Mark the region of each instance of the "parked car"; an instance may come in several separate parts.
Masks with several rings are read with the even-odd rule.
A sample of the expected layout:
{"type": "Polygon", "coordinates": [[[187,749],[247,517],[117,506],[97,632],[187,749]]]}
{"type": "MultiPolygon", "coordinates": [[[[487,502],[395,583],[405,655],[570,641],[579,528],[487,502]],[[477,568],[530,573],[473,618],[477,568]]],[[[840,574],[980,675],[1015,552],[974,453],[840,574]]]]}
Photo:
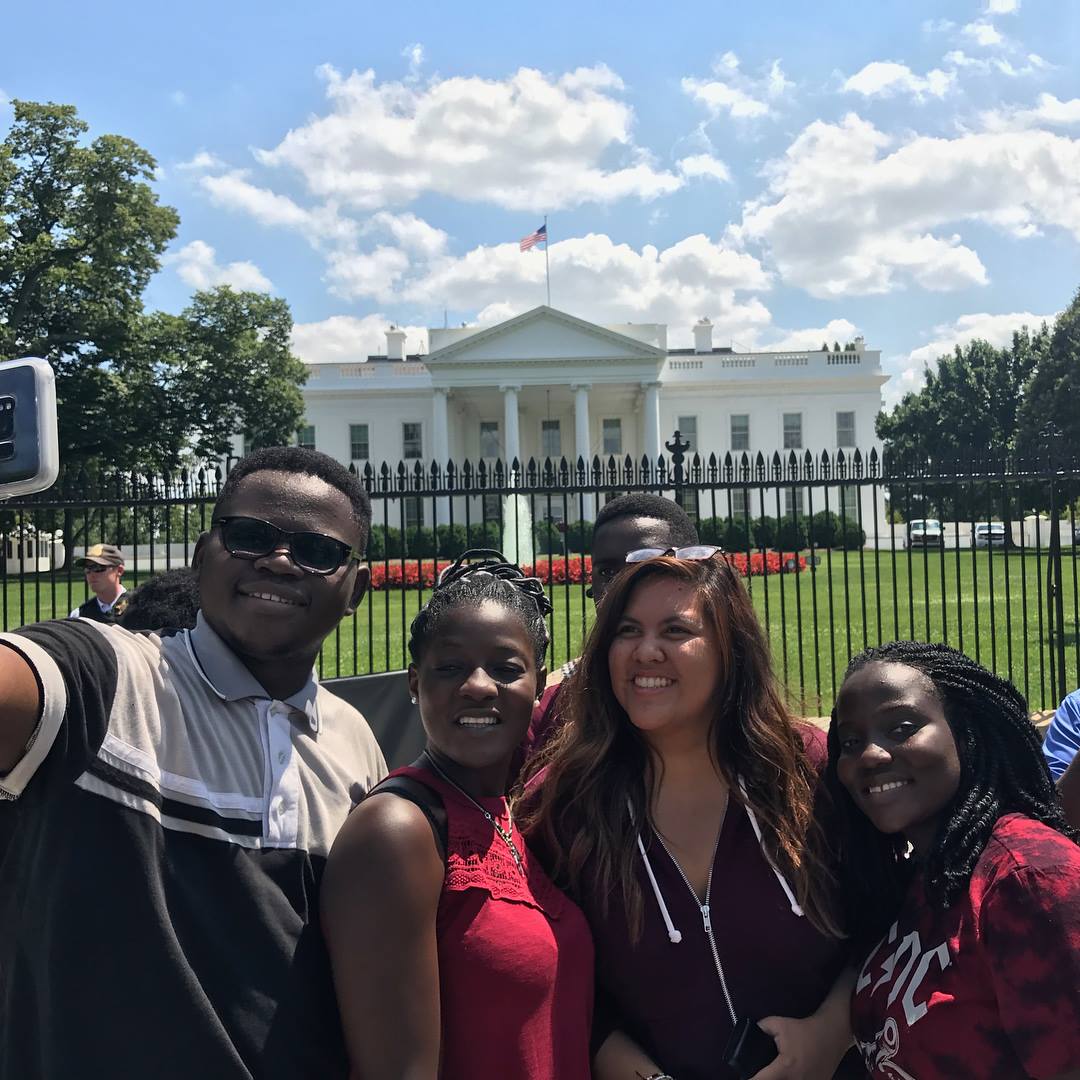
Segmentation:
{"type": "Polygon", "coordinates": [[[975,523],[973,537],[973,547],[980,548],[1006,547],[1006,541],[1005,524],[998,522],[975,523]]]}
{"type": "Polygon", "coordinates": [[[944,536],[941,521],[936,519],[918,519],[908,522],[908,547],[931,547],[944,548],[944,536]]]}

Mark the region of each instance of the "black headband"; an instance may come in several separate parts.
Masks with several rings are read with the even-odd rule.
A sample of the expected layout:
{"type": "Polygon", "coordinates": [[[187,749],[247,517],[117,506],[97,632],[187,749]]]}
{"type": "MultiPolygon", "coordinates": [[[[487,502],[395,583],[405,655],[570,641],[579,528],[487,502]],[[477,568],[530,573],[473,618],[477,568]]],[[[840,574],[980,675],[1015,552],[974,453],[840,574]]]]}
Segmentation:
{"type": "Polygon", "coordinates": [[[532,599],[541,615],[546,617],[554,608],[539,578],[525,576],[520,567],[507,561],[502,553],[494,549],[466,549],[455,562],[441,571],[434,587],[434,592],[445,588],[458,581],[475,576],[487,575],[506,582],[532,599]]]}

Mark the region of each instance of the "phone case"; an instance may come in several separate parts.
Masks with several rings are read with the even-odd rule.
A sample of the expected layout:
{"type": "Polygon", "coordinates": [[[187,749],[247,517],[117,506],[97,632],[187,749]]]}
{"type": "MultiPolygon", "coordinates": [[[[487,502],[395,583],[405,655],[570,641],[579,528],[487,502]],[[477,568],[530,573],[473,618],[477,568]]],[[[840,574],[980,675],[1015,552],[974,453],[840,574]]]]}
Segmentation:
{"type": "Polygon", "coordinates": [[[778,1057],[776,1044],[772,1037],[760,1029],[754,1021],[744,1018],[737,1025],[728,1042],[725,1052],[725,1061],[733,1069],[740,1080],[748,1080],[778,1057]]]}

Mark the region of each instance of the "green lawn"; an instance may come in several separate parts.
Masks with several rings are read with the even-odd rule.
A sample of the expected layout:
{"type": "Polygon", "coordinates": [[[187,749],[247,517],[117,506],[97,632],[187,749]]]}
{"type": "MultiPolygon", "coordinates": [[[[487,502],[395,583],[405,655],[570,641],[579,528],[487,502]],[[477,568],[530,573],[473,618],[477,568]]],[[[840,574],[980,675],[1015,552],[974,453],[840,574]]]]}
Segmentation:
{"type": "MultiPolygon", "coordinates": [[[[821,555],[821,564],[802,573],[749,579],[748,586],[771,641],[775,664],[798,707],[808,715],[827,712],[849,656],[866,646],[897,637],[947,640],[1013,680],[1027,696],[1032,708],[1052,707],[1045,591],[1046,558],[1028,554],[968,550],[957,552],[832,552],[821,555]]],[[[324,678],[400,668],[408,661],[405,649],[409,622],[429,593],[415,591],[371,593],[353,618],[345,620],[325,644],[320,666],[324,678]]],[[[87,595],[81,579],[56,578],[55,592],[47,581],[8,579],[0,615],[5,628],[67,612],[87,595]]],[[[555,664],[578,654],[593,611],[580,586],[554,586],[553,647],[555,664]]],[[[1066,686],[1078,686],[1080,608],[1073,550],[1066,549],[1064,561],[1065,593],[1066,686]]]]}

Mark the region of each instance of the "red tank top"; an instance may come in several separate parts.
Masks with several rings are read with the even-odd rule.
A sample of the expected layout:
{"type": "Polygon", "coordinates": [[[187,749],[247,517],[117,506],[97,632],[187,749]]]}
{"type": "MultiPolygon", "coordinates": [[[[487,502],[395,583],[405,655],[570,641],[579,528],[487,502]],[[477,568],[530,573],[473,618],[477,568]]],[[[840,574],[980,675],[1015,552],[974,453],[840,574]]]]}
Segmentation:
{"type": "MultiPolygon", "coordinates": [[[[450,785],[426,769],[404,767],[389,775],[410,777],[440,794],[447,814],[447,868],[437,916],[437,931],[442,1027],[440,1077],[444,1080],[505,1077],[517,1080],[589,1080],[589,1041],[592,1017],[594,957],[591,935],[582,911],[554,885],[529,851],[516,824],[511,834],[523,858],[524,874],[519,872],[509,848],[475,806],[450,785]]],[[[510,827],[503,799],[478,799],[505,830],[510,827]]]]}

